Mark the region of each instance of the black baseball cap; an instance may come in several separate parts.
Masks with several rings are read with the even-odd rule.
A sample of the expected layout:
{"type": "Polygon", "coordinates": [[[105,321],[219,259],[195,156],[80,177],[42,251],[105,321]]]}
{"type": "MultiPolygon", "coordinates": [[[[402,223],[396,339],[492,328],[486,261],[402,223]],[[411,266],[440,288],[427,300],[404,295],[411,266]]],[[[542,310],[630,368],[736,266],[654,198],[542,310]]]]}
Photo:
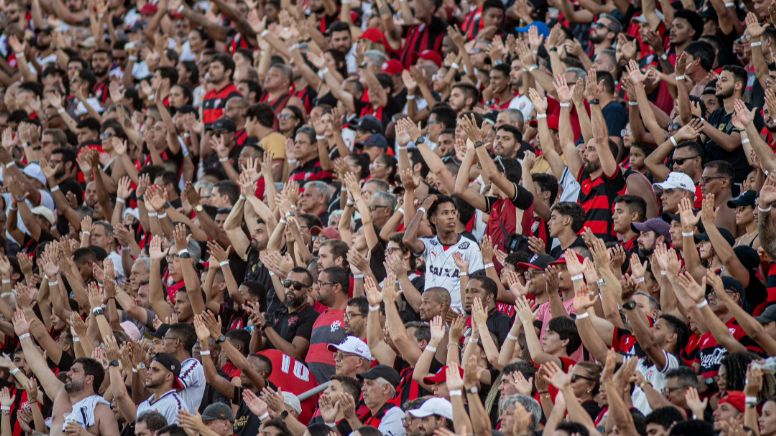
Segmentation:
{"type": "Polygon", "coordinates": [[[366,115],[357,120],[356,130],[360,130],[365,131],[372,133],[381,133],[382,135],[383,129],[382,121],[381,123],[376,117],[370,115],[366,115]]]}
{"type": "Polygon", "coordinates": [[[760,316],[756,317],[756,320],[762,324],[767,324],[771,322],[776,322],[776,304],[772,304],[766,308],[760,316]]]}
{"type": "MultiPolygon", "coordinates": [[[[733,246],[735,242],[735,238],[733,236],[731,232],[726,229],[722,228],[718,228],[718,230],[725,240],[732,246],[733,246]]],[[[709,237],[708,237],[707,233],[700,233],[695,235],[695,241],[696,243],[705,241],[709,241],[709,237]]]]}
{"type": "Polygon", "coordinates": [[[388,366],[384,365],[376,365],[368,371],[364,373],[358,374],[357,377],[362,380],[373,380],[381,378],[387,381],[395,388],[397,387],[400,382],[401,378],[398,372],[394,369],[388,366]]]}
{"type": "Polygon", "coordinates": [[[216,402],[207,406],[204,410],[201,415],[202,420],[205,422],[216,420],[226,420],[232,422],[234,421],[234,417],[230,406],[224,403],[220,402],[216,402]]]}
{"type": "Polygon", "coordinates": [[[181,370],[181,365],[179,360],[171,354],[167,353],[159,353],[154,356],[153,360],[161,364],[164,368],[173,373],[175,379],[173,387],[177,390],[182,390],[184,387],[179,378],[181,370]]]}
{"type": "Polygon", "coordinates": [[[535,254],[526,262],[519,262],[516,264],[517,268],[532,269],[544,271],[555,259],[549,255],[539,254],[535,254]]]}
{"type": "Polygon", "coordinates": [[[732,199],[727,202],[728,207],[733,208],[744,206],[748,206],[755,207],[755,199],[757,198],[757,194],[754,190],[749,190],[742,193],[737,197],[732,199]]]}

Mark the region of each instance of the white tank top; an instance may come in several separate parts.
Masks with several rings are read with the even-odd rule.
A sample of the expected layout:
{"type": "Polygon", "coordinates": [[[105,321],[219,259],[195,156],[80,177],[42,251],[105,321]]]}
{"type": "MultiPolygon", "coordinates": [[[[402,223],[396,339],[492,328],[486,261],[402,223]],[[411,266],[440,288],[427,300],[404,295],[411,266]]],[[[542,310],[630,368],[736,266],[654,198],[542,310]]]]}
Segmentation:
{"type": "Polygon", "coordinates": [[[92,427],[95,423],[95,409],[100,403],[110,407],[110,404],[101,396],[96,394],[85,398],[72,405],[72,411],[66,414],[63,425],[63,431],[69,422],[75,422],[85,429],[92,427]]]}

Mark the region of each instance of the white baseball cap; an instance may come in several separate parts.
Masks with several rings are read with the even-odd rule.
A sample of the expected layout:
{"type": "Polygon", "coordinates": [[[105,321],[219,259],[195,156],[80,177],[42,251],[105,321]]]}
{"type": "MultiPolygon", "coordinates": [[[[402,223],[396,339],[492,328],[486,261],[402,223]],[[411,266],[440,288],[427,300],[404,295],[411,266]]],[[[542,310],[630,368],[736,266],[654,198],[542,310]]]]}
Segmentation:
{"type": "Polygon", "coordinates": [[[348,336],[341,344],[334,344],[330,343],[328,346],[328,350],[332,352],[339,351],[346,353],[352,354],[371,361],[372,359],[372,354],[367,344],[360,339],[354,336],[348,336]]]}
{"type": "Polygon", "coordinates": [[[301,402],[297,396],[290,392],[282,391],[282,395],[284,398],[284,404],[288,406],[294,410],[298,414],[302,413],[301,402]]]}
{"type": "Polygon", "coordinates": [[[656,183],[652,186],[657,187],[663,190],[672,189],[680,189],[695,193],[696,189],[695,185],[691,178],[687,174],[679,172],[670,172],[667,179],[661,183],[656,183]]]}
{"type": "Polygon", "coordinates": [[[427,400],[417,409],[409,410],[408,413],[413,416],[419,418],[424,418],[433,415],[441,416],[450,420],[453,420],[453,414],[451,402],[442,398],[434,397],[427,400]]]}

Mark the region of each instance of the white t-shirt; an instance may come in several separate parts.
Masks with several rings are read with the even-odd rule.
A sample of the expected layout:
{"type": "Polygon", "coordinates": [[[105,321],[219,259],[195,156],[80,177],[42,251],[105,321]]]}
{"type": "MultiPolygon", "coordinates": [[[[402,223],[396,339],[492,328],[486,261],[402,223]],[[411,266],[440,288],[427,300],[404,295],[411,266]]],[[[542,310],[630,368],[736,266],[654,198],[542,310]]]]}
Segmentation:
{"type": "Polygon", "coordinates": [[[460,271],[456,265],[453,257],[454,253],[461,253],[462,257],[469,263],[469,273],[483,269],[482,256],[477,242],[462,234],[456,244],[445,248],[436,236],[429,238],[420,238],[425,247],[423,254],[426,266],[425,277],[425,289],[440,287],[447,289],[451,295],[451,309],[462,310],[462,304],[460,284],[460,271]]]}
{"type": "Polygon", "coordinates": [[[177,391],[171,390],[156,399],[152,396],[138,405],[136,417],[138,417],[149,411],[157,411],[166,418],[168,425],[177,424],[178,420],[178,413],[184,409],[184,403],[177,391]]]}
{"type": "Polygon", "coordinates": [[[188,412],[194,414],[198,411],[207,384],[203,366],[199,361],[193,358],[185,359],[181,364],[181,372],[179,378],[185,389],[181,391],[180,395],[188,412]]]}
{"type": "MultiPolygon", "coordinates": [[[[645,357],[639,358],[636,370],[642,373],[646,381],[650,383],[655,390],[661,393],[665,385],[665,373],[680,366],[677,358],[673,354],[663,351],[665,357],[666,363],[664,368],[660,369],[653,363],[649,362],[645,357]]],[[[632,395],[633,406],[635,407],[645,415],[649,414],[652,410],[649,404],[645,393],[637,386],[632,395]]]]}
{"type": "Polygon", "coordinates": [[[401,408],[397,407],[393,407],[385,413],[377,429],[385,436],[404,436],[406,432],[402,421],[405,415],[401,408]]]}
{"type": "Polygon", "coordinates": [[[71,411],[65,415],[65,419],[63,425],[63,430],[70,422],[74,422],[86,430],[95,425],[95,412],[96,408],[100,403],[110,408],[110,403],[105,400],[102,396],[96,394],[91,396],[84,398],[72,405],[71,411]]]}

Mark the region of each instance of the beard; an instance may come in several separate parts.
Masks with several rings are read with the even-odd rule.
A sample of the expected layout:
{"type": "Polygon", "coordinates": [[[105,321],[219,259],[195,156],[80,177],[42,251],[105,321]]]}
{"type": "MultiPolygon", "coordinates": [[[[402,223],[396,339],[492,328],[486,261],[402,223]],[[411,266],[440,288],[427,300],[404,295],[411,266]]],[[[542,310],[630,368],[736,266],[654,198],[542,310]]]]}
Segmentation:
{"type": "Polygon", "coordinates": [[[606,36],[607,35],[600,35],[596,33],[594,34],[592,34],[589,38],[590,42],[597,44],[601,43],[605,40],[606,36]]]}
{"type": "Polygon", "coordinates": [[[66,392],[71,393],[77,393],[82,391],[84,386],[82,381],[74,381],[70,378],[64,386],[66,392]]]}
{"type": "Polygon", "coordinates": [[[585,160],[585,168],[588,172],[592,172],[596,171],[601,168],[600,167],[600,161],[593,161],[585,160]]]}
{"type": "Polygon", "coordinates": [[[306,301],[306,299],[304,296],[300,296],[292,298],[288,297],[287,295],[285,303],[288,309],[296,309],[303,305],[306,301]]]}
{"type": "Polygon", "coordinates": [[[724,99],[733,96],[734,92],[733,88],[732,88],[727,91],[721,90],[720,90],[715,93],[716,97],[724,99]]]}

